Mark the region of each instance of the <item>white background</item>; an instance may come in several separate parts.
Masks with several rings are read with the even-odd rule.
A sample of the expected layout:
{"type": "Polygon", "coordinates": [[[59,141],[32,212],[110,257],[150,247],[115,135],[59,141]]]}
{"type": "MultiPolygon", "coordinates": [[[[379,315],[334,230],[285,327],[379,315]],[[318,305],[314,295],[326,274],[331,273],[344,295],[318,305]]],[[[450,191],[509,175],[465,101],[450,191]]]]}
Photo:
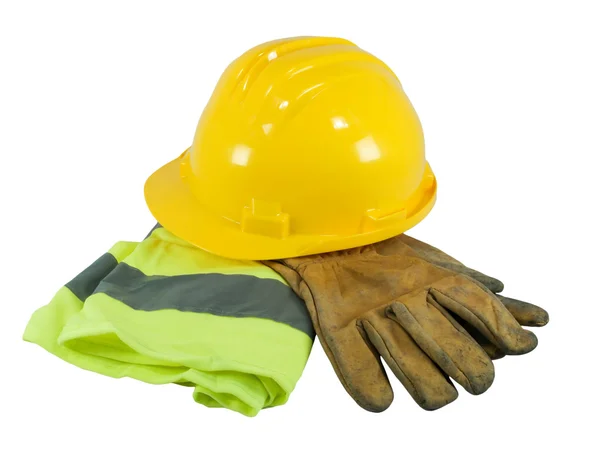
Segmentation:
{"type": "Polygon", "coordinates": [[[598,217],[600,130],[600,15],[597,2],[569,1],[308,1],[120,2],[0,1],[0,223],[2,242],[2,293],[0,395],[1,424],[0,449],[311,448],[408,448],[415,449],[598,448],[598,376],[599,258],[598,217]],[[48,302],[58,288],[118,240],[140,240],[154,223],[143,201],[143,182],[152,171],[180,154],[190,144],[198,118],[223,68],[243,51],[263,41],[294,35],[329,35],[346,37],[386,61],[398,74],[424,125],[428,158],[439,180],[439,201],[430,216],[411,232],[472,266],[504,280],[507,294],[542,305],[551,313],[551,324],[538,332],[540,346],[531,354],[497,361],[495,383],[488,392],[475,398],[462,390],[458,401],[434,413],[418,408],[396,381],[393,407],[380,415],[363,411],[344,393],[318,343],[289,403],[250,419],[229,411],[208,409],[194,403],[189,389],[176,386],[153,386],[127,379],[115,380],[73,367],[20,338],[31,312],[48,302]]]}

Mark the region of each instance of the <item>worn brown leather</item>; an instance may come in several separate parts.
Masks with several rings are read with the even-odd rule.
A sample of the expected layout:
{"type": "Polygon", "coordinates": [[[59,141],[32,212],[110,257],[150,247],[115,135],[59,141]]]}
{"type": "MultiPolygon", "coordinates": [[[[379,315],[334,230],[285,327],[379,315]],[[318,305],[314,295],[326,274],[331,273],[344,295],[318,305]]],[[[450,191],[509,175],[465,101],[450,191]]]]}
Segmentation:
{"type": "MultiPolygon", "coordinates": [[[[394,247],[398,242],[408,245],[427,261],[438,266],[466,275],[482,284],[492,292],[498,298],[521,325],[535,327],[545,326],[549,321],[549,315],[542,307],[529,303],[499,295],[505,287],[501,281],[466,266],[459,261],[440,250],[428,244],[405,235],[394,239],[390,239],[377,244],[385,248],[387,252],[394,252],[394,247]]],[[[504,357],[505,353],[488,340],[475,328],[471,326],[465,321],[455,316],[457,320],[486,351],[492,359],[498,359],[504,357]]]]}
{"type": "Polygon", "coordinates": [[[383,242],[362,247],[318,255],[263,262],[283,276],[299,296],[304,299],[321,342],[342,384],[359,405],[370,411],[383,411],[392,403],[393,393],[380,359],[380,355],[414,399],[423,408],[433,410],[450,403],[459,395],[449,378],[453,379],[474,395],[489,389],[494,377],[494,368],[489,355],[522,354],[534,350],[538,340],[533,333],[522,328],[511,312],[528,324],[543,324],[545,311],[535,306],[509,299],[500,298],[493,293],[502,291],[502,283],[468,268],[439,250],[405,235],[401,235],[383,242]],[[466,329],[466,325],[481,343],[481,345],[466,329]]]}

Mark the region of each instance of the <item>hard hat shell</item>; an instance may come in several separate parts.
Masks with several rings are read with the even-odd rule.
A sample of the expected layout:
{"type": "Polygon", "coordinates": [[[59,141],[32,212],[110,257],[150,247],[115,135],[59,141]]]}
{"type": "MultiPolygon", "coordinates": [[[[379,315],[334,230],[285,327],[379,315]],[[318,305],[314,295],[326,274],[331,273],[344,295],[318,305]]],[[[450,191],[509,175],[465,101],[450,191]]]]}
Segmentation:
{"type": "Polygon", "coordinates": [[[347,40],[321,37],[298,37],[269,42],[253,48],[231,63],[221,77],[199,121],[192,146],[177,159],[167,164],[150,176],[145,185],[145,197],[151,213],[165,228],[200,248],[222,256],[238,259],[277,259],[344,249],[380,241],[402,233],[422,220],[430,211],[435,201],[436,180],[425,158],[423,132],[418,118],[397,77],[382,61],[347,40]]]}

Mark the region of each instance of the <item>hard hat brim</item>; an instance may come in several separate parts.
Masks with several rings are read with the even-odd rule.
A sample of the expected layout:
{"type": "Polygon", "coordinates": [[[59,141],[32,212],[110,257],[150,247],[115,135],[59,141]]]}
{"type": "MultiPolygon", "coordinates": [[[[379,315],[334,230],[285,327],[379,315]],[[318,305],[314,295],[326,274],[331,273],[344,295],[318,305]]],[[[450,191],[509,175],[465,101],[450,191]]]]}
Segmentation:
{"type": "Polygon", "coordinates": [[[246,260],[267,260],[309,255],[356,247],[384,240],[403,233],[418,223],[431,211],[436,199],[436,189],[432,189],[429,196],[424,199],[417,211],[398,224],[384,229],[349,236],[331,235],[305,235],[293,234],[286,238],[280,239],[241,231],[241,227],[238,223],[216,215],[198,201],[182,180],[180,173],[180,158],[166,164],[151,175],[146,181],[144,191],[146,202],[152,215],[161,225],[180,238],[206,251],[227,258],[246,260]]]}

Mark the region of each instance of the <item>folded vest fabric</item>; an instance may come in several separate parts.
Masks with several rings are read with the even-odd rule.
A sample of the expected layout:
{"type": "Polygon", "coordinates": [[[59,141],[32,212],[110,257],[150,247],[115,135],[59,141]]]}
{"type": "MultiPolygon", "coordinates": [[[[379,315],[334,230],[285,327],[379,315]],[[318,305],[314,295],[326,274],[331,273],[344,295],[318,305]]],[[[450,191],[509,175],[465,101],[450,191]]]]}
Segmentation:
{"type": "Polygon", "coordinates": [[[153,384],[175,383],[194,387],[194,400],[209,407],[224,407],[252,417],[263,408],[284,404],[301,376],[312,346],[314,334],[310,318],[304,304],[276,272],[257,262],[231,260],[212,255],[176,237],[158,225],[142,243],[119,242],[81,273],[60,289],[50,303],[34,313],[24,333],[24,339],[79,367],[116,378],[129,377],[153,384]]]}

